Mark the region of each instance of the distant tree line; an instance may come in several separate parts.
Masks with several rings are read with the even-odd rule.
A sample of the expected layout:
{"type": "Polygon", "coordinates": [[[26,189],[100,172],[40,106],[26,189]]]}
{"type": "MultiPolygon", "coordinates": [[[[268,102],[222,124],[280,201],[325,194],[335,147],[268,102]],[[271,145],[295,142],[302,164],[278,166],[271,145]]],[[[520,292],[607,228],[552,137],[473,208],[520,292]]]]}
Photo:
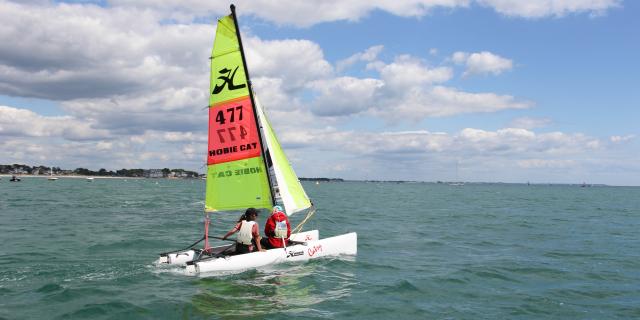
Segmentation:
{"type": "Polygon", "coordinates": [[[338,178],[323,178],[325,177],[312,178],[300,177],[299,180],[302,181],[310,181],[329,182],[344,182],[344,179],[338,178]]]}
{"type": "Polygon", "coordinates": [[[9,165],[0,165],[0,174],[18,174],[41,175],[53,174],[54,175],[72,175],[95,176],[126,177],[157,177],[196,178],[201,175],[197,172],[181,169],[171,169],[167,168],[159,169],[122,169],[114,171],[102,168],[96,171],[85,168],[77,168],[73,170],[64,170],[59,167],[35,166],[30,166],[22,164],[13,164],[9,165]]]}

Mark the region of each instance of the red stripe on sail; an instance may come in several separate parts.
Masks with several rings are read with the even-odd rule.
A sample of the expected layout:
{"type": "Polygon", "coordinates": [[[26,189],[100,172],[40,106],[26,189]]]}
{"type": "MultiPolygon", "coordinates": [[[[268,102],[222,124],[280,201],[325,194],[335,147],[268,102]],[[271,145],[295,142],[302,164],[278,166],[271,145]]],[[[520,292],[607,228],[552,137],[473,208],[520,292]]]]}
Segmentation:
{"type": "Polygon", "coordinates": [[[207,165],[215,164],[244,159],[256,157],[261,155],[261,148],[260,139],[250,98],[248,96],[240,100],[235,99],[222,104],[217,104],[209,109],[209,136],[207,165]]]}

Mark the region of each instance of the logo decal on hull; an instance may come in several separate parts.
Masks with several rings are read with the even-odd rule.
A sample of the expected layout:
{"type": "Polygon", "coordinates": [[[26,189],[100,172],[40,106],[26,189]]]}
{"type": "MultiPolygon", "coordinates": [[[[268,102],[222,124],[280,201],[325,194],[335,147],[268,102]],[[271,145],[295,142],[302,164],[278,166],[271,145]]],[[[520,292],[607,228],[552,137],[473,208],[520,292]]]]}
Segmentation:
{"type": "Polygon", "coordinates": [[[287,254],[286,258],[287,258],[303,255],[304,253],[304,251],[288,251],[287,254]]]}

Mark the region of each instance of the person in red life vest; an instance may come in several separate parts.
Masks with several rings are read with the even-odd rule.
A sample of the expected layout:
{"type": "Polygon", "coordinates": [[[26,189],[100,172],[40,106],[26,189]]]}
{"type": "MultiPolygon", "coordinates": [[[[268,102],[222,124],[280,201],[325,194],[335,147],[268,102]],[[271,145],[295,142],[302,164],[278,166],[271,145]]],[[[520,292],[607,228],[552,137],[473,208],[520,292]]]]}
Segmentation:
{"type": "Polygon", "coordinates": [[[226,239],[231,235],[237,232],[235,254],[241,254],[253,252],[256,248],[259,251],[264,251],[261,246],[261,241],[258,224],[256,221],[259,211],[254,208],[248,208],[238,221],[234,228],[229,231],[223,238],[224,241],[226,239]]]}
{"type": "Polygon", "coordinates": [[[262,238],[262,246],[268,249],[277,248],[281,248],[288,245],[291,232],[291,227],[287,215],[282,210],[281,206],[275,206],[272,211],[272,213],[266,221],[264,230],[266,238],[262,238]]]}

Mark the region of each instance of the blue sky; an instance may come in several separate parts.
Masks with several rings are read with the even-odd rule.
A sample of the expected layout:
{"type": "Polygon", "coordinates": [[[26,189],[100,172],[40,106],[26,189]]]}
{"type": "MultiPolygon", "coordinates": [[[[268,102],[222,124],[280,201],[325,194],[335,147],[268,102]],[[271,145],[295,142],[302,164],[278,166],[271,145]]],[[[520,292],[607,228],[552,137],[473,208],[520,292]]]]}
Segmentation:
{"type": "MultiPolygon", "coordinates": [[[[450,1],[446,6],[427,0],[379,2],[375,7],[366,1],[324,1],[283,4],[267,1],[237,1],[250,71],[259,95],[299,176],[326,176],[362,179],[454,180],[456,162],[460,179],[470,181],[601,183],[621,185],[640,185],[638,110],[640,74],[640,44],[637,39],[639,3],[610,0],[556,0],[531,3],[505,0],[450,1]]],[[[7,26],[0,34],[2,42],[14,44],[0,49],[0,162],[55,165],[67,168],[178,167],[201,170],[206,148],[206,114],[201,109],[207,102],[208,56],[215,28],[212,18],[228,13],[228,3],[195,4],[178,1],[18,2],[0,0],[0,15],[7,26]]]]}
{"type": "MultiPolygon", "coordinates": [[[[635,61],[640,54],[640,42],[635,41],[640,25],[637,15],[640,5],[633,2],[625,2],[623,7],[610,10],[605,15],[593,17],[587,14],[576,14],[561,18],[523,19],[503,16],[488,8],[475,7],[470,9],[440,10],[420,18],[403,18],[378,10],[356,22],[345,21],[321,24],[307,28],[281,27],[246,18],[254,33],[265,39],[306,38],[321,45],[328,61],[335,62],[345,58],[351,53],[382,43],[386,48],[381,57],[389,59],[398,54],[409,54],[422,57],[434,65],[439,65],[447,56],[456,51],[489,51],[507,57],[515,62],[513,70],[497,77],[489,76],[463,78],[457,77],[450,82],[457,87],[477,91],[494,91],[507,93],[534,101],[536,106],[530,110],[510,112],[500,115],[468,115],[428,122],[428,126],[440,130],[456,130],[471,126],[481,126],[488,129],[498,129],[517,114],[554,118],[554,123],[547,128],[554,130],[569,128],[593,135],[619,135],[621,127],[637,133],[635,122],[640,116],[637,106],[640,94],[635,88],[640,81],[640,65],[635,61]],[[435,56],[428,53],[433,47],[439,51],[435,56]]],[[[365,76],[366,72],[355,71],[354,75],[365,76]]]]}

